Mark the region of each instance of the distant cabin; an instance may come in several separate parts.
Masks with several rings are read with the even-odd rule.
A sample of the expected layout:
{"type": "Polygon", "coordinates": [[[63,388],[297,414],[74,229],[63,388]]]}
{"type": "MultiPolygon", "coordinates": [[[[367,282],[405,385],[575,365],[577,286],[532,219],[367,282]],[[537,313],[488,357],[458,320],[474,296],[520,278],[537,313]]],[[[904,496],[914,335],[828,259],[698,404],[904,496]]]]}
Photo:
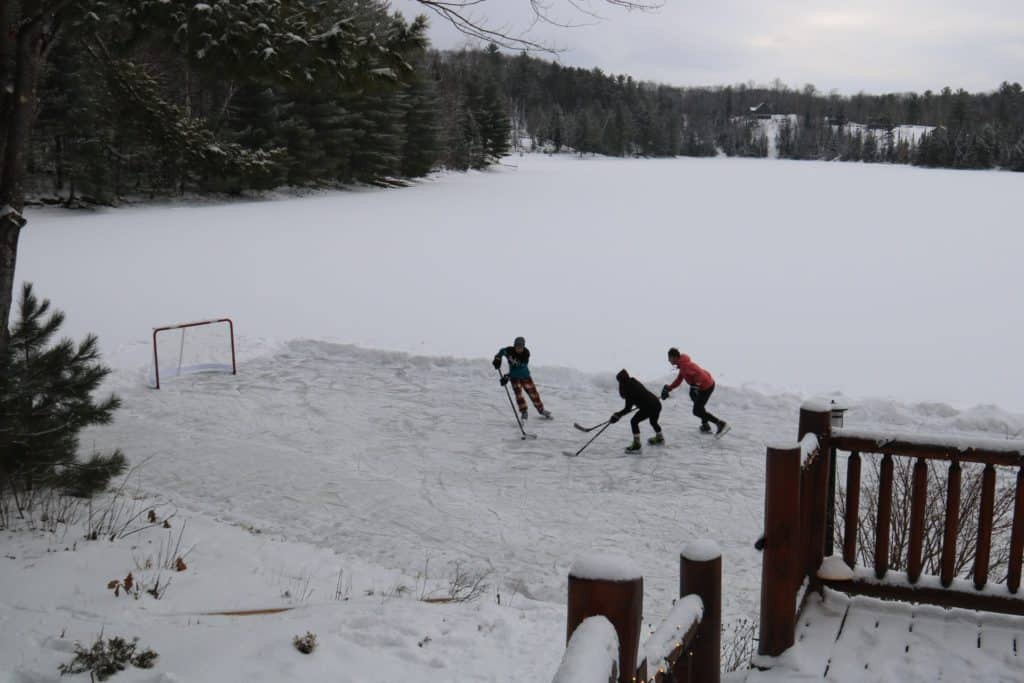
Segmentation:
{"type": "Polygon", "coordinates": [[[868,118],[867,127],[869,129],[879,129],[889,131],[893,129],[894,125],[888,116],[877,116],[868,118]]]}
{"type": "Polygon", "coordinates": [[[755,106],[749,108],[748,114],[751,118],[762,119],[771,119],[772,117],[771,107],[768,103],[762,102],[755,106]]]}

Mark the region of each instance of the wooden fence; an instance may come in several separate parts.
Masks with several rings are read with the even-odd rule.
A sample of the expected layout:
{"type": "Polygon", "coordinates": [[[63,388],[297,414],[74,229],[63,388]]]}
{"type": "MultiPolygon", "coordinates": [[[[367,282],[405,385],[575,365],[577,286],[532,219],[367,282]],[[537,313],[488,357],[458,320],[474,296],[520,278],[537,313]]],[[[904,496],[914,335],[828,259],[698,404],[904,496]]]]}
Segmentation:
{"type": "Polygon", "coordinates": [[[888,599],[1024,615],[1024,596],[1019,595],[1024,544],[1024,442],[987,439],[970,442],[960,439],[890,434],[832,426],[829,406],[807,404],[801,409],[798,446],[768,448],[767,459],[759,655],[777,656],[793,644],[794,628],[802,590],[820,590],[823,585],[852,594],[862,594],[888,599]],[[991,584],[989,578],[997,467],[1015,468],[1016,485],[1006,584],[991,584]],[[940,577],[923,576],[922,550],[926,519],[928,461],[948,462],[940,577]],[[894,458],[913,458],[906,573],[890,571],[894,458]],[[857,567],[857,533],[860,520],[862,454],[880,454],[873,568],[857,567]],[[818,576],[824,558],[832,553],[832,524],[835,513],[837,453],[846,452],[846,497],[842,557],[849,570],[849,577],[818,576]],[[957,555],[957,530],[963,515],[978,515],[971,583],[955,580],[954,562],[957,555]],[[984,464],[978,510],[961,510],[961,462],[984,464]]]}
{"type": "Polygon", "coordinates": [[[721,555],[716,544],[709,541],[700,541],[686,545],[680,555],[680,597],[662,623],[640,647],[643,606],[643,578],[631,562],[607,556],[589,556],[575,562],[568,576],[567,649],[554,679],[555,683],[688,683],[695,682],[718,683],[720,678],[721,584],[721,555]],[[618,653],[609,659],[609,652],[618,653]]]}

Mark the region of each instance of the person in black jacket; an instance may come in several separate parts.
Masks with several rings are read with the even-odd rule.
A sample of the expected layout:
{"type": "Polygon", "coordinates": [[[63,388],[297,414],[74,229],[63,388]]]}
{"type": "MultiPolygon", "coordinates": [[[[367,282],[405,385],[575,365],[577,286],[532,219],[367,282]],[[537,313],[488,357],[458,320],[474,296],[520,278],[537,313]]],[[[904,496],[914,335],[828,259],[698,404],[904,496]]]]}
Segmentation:
{"type": "Polygon", "coordinates": [[[654,445],[664,444],[664,440],[658,420],[661,410],[661,401],[641,383],[636,379],[630,376],[626,370],[622,369],[617,375],[619,394],[625,401],[625,405],[623,409],[612,414],[609,422],[614,423],[631,411],[633,407],[637,406],[637,411],[630,421],[633,437],[633,443],[626,448],[626,452],[637,452],[641,450],[639,423],[647,418],[655,431],[655,436],[649,439],[648,443],[654,445]]]}

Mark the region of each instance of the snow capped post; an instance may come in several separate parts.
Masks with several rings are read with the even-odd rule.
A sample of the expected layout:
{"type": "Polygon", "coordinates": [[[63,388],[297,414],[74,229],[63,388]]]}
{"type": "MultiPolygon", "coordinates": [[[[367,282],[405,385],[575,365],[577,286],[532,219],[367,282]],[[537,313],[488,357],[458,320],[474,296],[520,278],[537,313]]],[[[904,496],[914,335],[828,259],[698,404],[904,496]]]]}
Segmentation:
{"type": "Polygon", "coordinates": [[[604,616],[611,622],[618,636],[619,646],[619,683],[633,683],[637,669],[637,658],[642,618],[643,578],[636,564],[626,556],[605,552],[592,552],[579,557],[569,569],[568,583],[567,641],[571,640],[574,632],[585,619],[594,616],[604,616]]]}
{"type": "Polygon", "coordinates": [[[758,655],[777,656],[793,644],[796,608],[795,599],[801,576],[803,555],[800,541],[800,502],[801,450],[800,446],[786,447],[768,446],[766,460],[765,520],[758,655]]]}
{"type": "Polygon", "coordinates": [[[691,658],[691,680],[707,683],[718,683],[720,679],[721,619],[721,551],[718,545],[710,540],[698,540],[685,544],[680,555],[680,596],[699,595],[703,604],[703,615],[697,630],[696,645],[691,658]]]}
{"type": "Polygon", "coordinates": [[[815,580],[817,570],[826,555],[831,555],[833,551],[831,538],[834,516],[835,485],[832,474],[834,453],[830,447],[832,416],[832,405],[818,401],[807,401],[801,406],[799,422],[798,437],[801,442],[808,433],[817,436],[817,451],[806,464],[809,468],[807,479],[809,490],[802,490],[799,495],[808,497],[804,520],[807,524],[807,532],[803,534],[809,544],[805,553],[805,574],[815,580]]]}

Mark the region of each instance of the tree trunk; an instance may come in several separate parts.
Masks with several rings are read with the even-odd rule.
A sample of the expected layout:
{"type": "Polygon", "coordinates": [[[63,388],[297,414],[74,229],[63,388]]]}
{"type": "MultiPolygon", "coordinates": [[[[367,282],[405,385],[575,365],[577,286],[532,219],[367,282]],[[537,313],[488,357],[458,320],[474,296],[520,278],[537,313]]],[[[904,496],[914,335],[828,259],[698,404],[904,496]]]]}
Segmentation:
{"type": "Polygon", "coordinates": [[[37,81],[41,66],[43,45],[43,17],[38,3],[22,3],[23,17],[32,17],[21,25],[16,38],[16,56],[13,91],[9,110],[2,121],[4,130],[5,146],[0,169],[0,354],[5,353],[9,340],[9,319],[13,296],[18,240],[23,222],[25,161],[29,138],[37,105],[37,81]]]}
{"type": "Polygon", "coordinates": [[[13,83],[13,73],[9,66],[15,62],[15,55],[17,28],[15,17],[17,3],[4,0],[0,5],[0,122],[5,122],[0,132],[0,160],[4,156],[7,128],[6,123],[9,119],[10,107],[12,103],[13,83]]]}

